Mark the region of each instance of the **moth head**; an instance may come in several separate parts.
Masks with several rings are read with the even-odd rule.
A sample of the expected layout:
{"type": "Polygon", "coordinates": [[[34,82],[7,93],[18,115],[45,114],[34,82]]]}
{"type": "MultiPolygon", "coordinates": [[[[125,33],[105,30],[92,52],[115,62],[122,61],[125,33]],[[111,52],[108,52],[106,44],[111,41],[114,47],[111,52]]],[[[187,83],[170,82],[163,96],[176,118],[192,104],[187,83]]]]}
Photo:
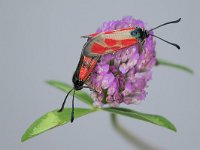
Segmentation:
{"type": "Polygon", "coordinates": [[[142,42],[145,38],[149,37],[148,36],[147,32],[144,31],[147,31],[140,28],[136,28],[135,30],[131,31],[131,36],[132,36],[138,39],[139,42],[142,42]]]}

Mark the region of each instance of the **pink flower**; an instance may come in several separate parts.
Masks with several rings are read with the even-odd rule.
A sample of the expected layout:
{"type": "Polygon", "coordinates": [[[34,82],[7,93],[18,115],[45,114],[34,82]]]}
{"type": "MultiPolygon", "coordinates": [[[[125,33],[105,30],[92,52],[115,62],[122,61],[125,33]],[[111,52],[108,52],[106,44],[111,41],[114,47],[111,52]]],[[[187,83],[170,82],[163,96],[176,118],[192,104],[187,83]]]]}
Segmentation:
{"type": "MultiPolygon", "coordinates": [[[[92,93],[95,105],[98,104],[101,106],[106,103],[110,104],[112,106],[117,106],[121,103],[130,104],[134,103],[138,103],[139,101],[144,100],[147,94],[145,90],[147,86],[148,81],[151,79],[152,75],[151,69],[155,64],[156,61],[155,56],[155,42],[151,36],[146,39],[146,40],[143,46],[142,52],[139,48],[138,44],[132,46],[128,48],[124,49],[112,54],[103,55],[100,60],[97,64],[90,77],[87,84],[95,91],[92,93]]],[[[143,21],[135,19],[131,17],[125,17],[121,20],[104,22],[101,28],[97,28],[97,32],[109,31],[123,28],[132,27],[130,26],[136,27],[145,28],[143,21]]]]}

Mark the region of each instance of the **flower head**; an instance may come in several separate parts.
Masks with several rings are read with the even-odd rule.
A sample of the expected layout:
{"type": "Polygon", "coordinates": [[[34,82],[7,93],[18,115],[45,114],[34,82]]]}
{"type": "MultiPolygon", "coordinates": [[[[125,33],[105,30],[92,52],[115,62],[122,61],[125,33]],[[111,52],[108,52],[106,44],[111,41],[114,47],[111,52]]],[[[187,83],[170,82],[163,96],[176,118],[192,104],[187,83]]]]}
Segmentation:
{"type": "MultiPolygon", "coordinates": [[[[142,48],[137,44],[119,51],[115,53],[111,54],[103,55],[91,74],[90,78],[89,78],[87,83],[93,90],[92,96],[94,100],[94,104],[101,106],[106,103],[110,104],[112,106],[117,106],[121,103],[129,104],[136,103],[140,102],[140,101],[145,99],[147,93],[144,89],[147,87],[147,83],[151,78],[152,74],[151,70],[155,63],[155,42],[151,36],[146,39],[144,44],[142,48]]],[[[121,19],[123,20],[110,21],[103,23],[102,27],[98,28],[96,32],[102,32],[131,27],[136,27],[145,28],[143,21],[135,19],[131,17],[125,17],[121,19]]]]}

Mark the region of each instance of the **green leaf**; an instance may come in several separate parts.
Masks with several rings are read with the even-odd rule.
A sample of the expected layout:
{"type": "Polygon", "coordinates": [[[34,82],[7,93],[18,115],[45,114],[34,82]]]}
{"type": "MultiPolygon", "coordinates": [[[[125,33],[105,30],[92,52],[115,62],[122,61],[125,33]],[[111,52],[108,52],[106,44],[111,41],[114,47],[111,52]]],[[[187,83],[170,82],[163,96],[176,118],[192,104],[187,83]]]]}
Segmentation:
{"type": "Polygon", "coordinates": [[[109,107],[111,108],[105,108],[102,110],[106,111],[116,114],[118,114],[126,116],[137,119],[149,122],[166,128],[171,129],[171,130],[176,131],[176,128],[170,121],[163,117],[158,115],[149,114],[143,113],[136,111],[124,108],[115,108],[109,107]]]}
{"type": "MultiPolygon", "coordinates": [[[[61,90],[65,92],[69,92],[72,88],[73,90],[73,87],[69,85],[59,81],[54,80],[51,80],[47,81],[48,84],[61,90]]],[[[85,92],[82,90],[78,90],[80,91],[76,91],[75,96],[78,99],[83,102],[91,106],[93,106],[93,101],[91,97],[85,92]]],[[[74,92],[69,93],[72,95],[73,93],[74,92]]]]}
{"type": "MultiPolygon", "coordinates": [[[[71,108],[66,108],[61,112],[56,112],[59,110],[55,110],[47,113],[35,121],[25,132],[21,138],[22,143],[23,142],[29,139],[46,131],[56,127],[64,124],[70,122],[71,116],[71,108]]],[[[91,109],[77,108],[75,108],[74,113],[74,117],[75,119],[88,114],[95,111],[96,110],[91,109]]]]}
{"type": "Polygon", "coordinates": [[[158,65],[162,65],[175,68],[186,72],[192,74],[193,74],[193,70],[187,67],[182,65],[169,62],[165,60],[159,59],[157,59],[157,63],[158,65]]]}

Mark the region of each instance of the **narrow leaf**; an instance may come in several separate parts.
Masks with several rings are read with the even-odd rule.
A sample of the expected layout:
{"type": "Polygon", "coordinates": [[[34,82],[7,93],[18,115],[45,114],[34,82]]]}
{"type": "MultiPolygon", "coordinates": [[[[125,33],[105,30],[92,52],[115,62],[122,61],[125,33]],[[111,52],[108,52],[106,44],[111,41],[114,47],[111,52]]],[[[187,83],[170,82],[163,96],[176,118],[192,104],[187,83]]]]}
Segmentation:
{"type": "Polygon", "coordinates": [[[106,111],[116,114],[118,114],[126,116],[137,119],[149,122],[166,128],[170,129],[174,131],[176,131],[176,128],[170,121],[163,117],[158,115],[149,114],[143,113],[136,111],[125,108],[115,108],[109,107],[111,108],[105,108],[102,110],[106,111]]]}
{"type": "MultiPolygon", "coordinates": [[[[29,139],[46,131],[56,127],[64,124],[70,122],[71,116],[71,108],[66,108],[61,112],[56,112],[59,110],[55,110],[47,113],[38,119],[33,123],[31,125],[25,132],[21,138],[22,143],[23,142],[29,139]]],[[[88,114],[95,111],[96,110],[80,108],[75,108],[74,115],[75,119],[88,114]]]]}
{"type": "MultiPolygon", "coordinates": [[[[52,80],[47,81],[48,84],[61,90],[67,93],[68,92],[72,89],[73,89],[73,87],[65,83],[58,81],[52,80]]],[[[82,90],[78,90],[80,91],[76,91],[75,96],[78,99],[83,102],[91,106],[93,105],[93,101],[91,97],[85,92],[82,90]]],[[[69,93],[72,95],[73,93],[74,92],[69,93]]]]}
{"type": "Polygon", "coordinates": [[[159,59],[157,59],[157,63],[158,65],[162,65],[175,68],[186,72],[192,74],[193,74],[193,70],[187,67],[182,65],[169,62],[165,60],[159,59]]]}

